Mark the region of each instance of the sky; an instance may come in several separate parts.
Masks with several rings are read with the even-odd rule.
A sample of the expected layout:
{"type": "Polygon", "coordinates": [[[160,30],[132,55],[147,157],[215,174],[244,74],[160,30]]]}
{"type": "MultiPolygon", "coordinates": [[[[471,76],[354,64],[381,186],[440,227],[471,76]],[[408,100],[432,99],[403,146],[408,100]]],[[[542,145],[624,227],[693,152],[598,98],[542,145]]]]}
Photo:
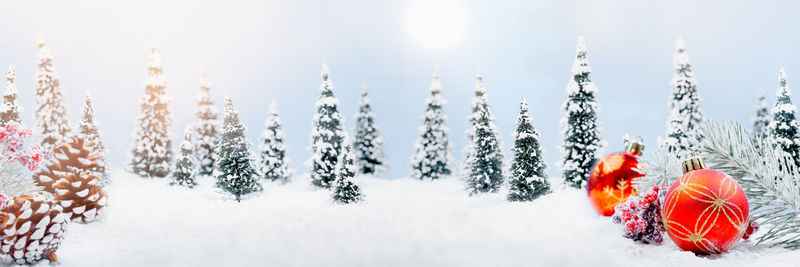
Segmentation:
{"type": "Polygon", "coordinates": [[[779,68],[786,68],[791,86],[800,74],[800,38],[795,25],[800,25],[800,1],[619,1],[455,0],[463,7],[465,24],[461,38],[446,48],[430,48],[413,39],[406,14],[411,1],[308,1],[202,1],[89,1],[71,1],[0,1],[0,71],[15,65],[25,125],[33,125],[36,42],[40,34],[47,39],[69,106],[73,125],[78,122],[84,92],[91,89],[111,165],[124,167],[139,110],[150,44],[157,43],[161,49],[174,121],[172,128],[175,142],[180,142],[184,126],[195,121],[193,113],[200,65],[206,65],[215,100],[221,106],[223,95],[231,95],[254,144],[263,128],[270,102],[277,101],[287,136],[292,168],[305,173],[314,103],[319,95],[321,64],[327,61],[348,132],[352,134],[361,84],[367,84],[383,136],[390,169],[378,177],[399,178],[407,175],[434,66],[440,66],[453,154],[460,164],[476,71],[482,72],[508,159],[520,98],[527,98],[535,126],[540,132],[549,176],[561,176],[556,164],[560,158],[562,105],[578,36],[585,36],[600,108],[598,115],[608,152],[621,151],[623,134],[640,135],[650,149],[665,131],[676,37],[685,37],[707,118],[739,121],[749,126],[760,87],[766,89],[770,106],[774,102],[779,68]]]}

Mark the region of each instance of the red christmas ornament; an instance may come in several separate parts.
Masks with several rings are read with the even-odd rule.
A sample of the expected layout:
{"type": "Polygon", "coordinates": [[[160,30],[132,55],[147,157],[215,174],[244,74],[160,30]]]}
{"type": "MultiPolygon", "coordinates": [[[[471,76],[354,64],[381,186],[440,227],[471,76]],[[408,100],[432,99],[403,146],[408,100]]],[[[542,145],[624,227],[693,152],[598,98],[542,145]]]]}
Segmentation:
{"type": "Polygon", "coordinates": [[[680,179],[670,186],[662,208],[662,214],[665,230],[674,243],[681,249],[699,254],[718,254],[726,251],[734,245],[742,236],[749,225],[749,208],[746,196],[739,184],[729,176],[716,170],[706,169],[702,159],[695,156],[683,161],[684,174],[680,179]]]}
{"type": "Polygon", "coordinates": [[[644,146],[640,141],[629,141],[625,152],[614,153],[606,156],[595,164],[589,178],[587,189],[590,202],[598,213],[604,216],[609,216],[613,215],[615,206],[626,201],[629,196],[638,194],[632,186],[632,179],[639,177],[644,176],[638,158],[642,153],[644,146]]]}

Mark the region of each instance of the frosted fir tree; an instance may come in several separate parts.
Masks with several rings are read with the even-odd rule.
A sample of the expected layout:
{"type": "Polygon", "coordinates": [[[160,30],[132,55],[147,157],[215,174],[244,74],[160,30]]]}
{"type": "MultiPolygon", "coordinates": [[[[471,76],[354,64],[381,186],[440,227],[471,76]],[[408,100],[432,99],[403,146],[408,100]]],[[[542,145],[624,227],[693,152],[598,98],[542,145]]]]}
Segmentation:
{"type": "Polygon", "coordinates": [[[134,136],[134,142],[131,149],[129,168],[131,172],[144,177],[155,177],[162,178],[168,175],[172,158],[172,134],[170,129],[172,121],[172,117],[169,107],[170,101],[165,92],[166,83],[162,68],[162,59],[158,48],[153,45],[148,62],[148,72],[145,82],[145,94],[141,100],[141,112],[137,120],[138,124],[134,136]]]}
{"type": "Polygon", "coordinates": [[[52,57],[44,39],[42,37],[38,43],[38,52],[35,95],[36,104],[34,113],[36,125],[34,133],[41,141],[41,146],[44,151],[52,151],[57,147],[64,143],[67,138],[71,136],[71,130],[69,120],[69,114],[63,92],[60,87],[59,78],[55,71],[52,57]]]}
{"type": "Polygon", "coordinates": [[[562,106],[566,112],[565,116],[561,121],[564,137],[561,148],[562,156],[561,166],[566,183],[572,187],[585,188],[593,165],[597,158],[596,154],[603,144],[598,129],[596,112],[598,105],[594,95],[598,89],[590,79],[591,68],[588,61],[585,39],[579,36],[576,51],[577,55],[572,67],[573,77],[569,80],[566,90],[568,97],[562,106]]]}
{"type": "Polygon", "coordinates": [[[282,129],[282,123],[278,115],[278,107],[276,102],[271,102],[269,115],[265,123],[265,128],[260,137],[260,171],[265,179],[272,181],[288,182],[293,173],[289,167],[290,161],[287,155],[287,146],[285,142],[286,137],[282,129]]]}
{"type": "Polygon", "coordinates": [[[78,126],[79,138],[80,138],[93,144],[91,147],[90,155],[102,155],[96,159],[96,164],[91,170],[100,180],[105,185],[110,184],[110,175],[105,157],[106,151],[100,132],[98,128],[99,123],[95,119],[95,111],[93,105],[92,96],[90,91],[86,91],[85,98],[83,109],[82,108],[83,115],[82,119],[78,126]]]}
{"type": "MultiPolygon", "coordinates": [[[[766,138],[769,134],[767,130],[769,124],[771,120],[767,102],[766,103],[764,89],[760,87],[759,92],[758,104],[756,106],[756,116],[752,119],[753,123],[752,138],[754,140],[766,138]]],[[[755,143],[758,149],[758,143],[755,143]]]]}
{"type": "Polygon", "coordinates": [[[15,68],[11,65],[5,78],[5,86],[3,92],[3,99],[2,106],[0,106],[0,127],[4,127],[7,122],[14,121],[18,123],[21,123],[20,115],[23,110],[23,108],[17,104],[18,91],[15,82],[15,68]]]}
{"type": "Polygon", "coordinates": [[[451,174],[452,172],[451,165],[453,160],[449,152],[450,146],[448,138],[449,130],[446,124],[447,117],[442,108],[448,102],[440,95],[442,88],[439,78],[439,70],[437,67],[433,74],[433,79],[430,86],[430,94],[425,101],[427,107],[422,119],[423,123],[419,130],[420,136],[415,145],[416,152],[411,159],[411,177],[418,179],[428,179],[435,180],[451,174]]]}
{"type": "Polygon", "coordinates": [[[780,86],[776,94],[777,98],[775,105],[771,111],[774,117],[767,127],[767,131],[774,140],[774,145],[789,154],[793,159],[796,166],[800,166],[800,129],[800,124],[796,118],[797,107],[791,101],[791,92],[789,88],[785,71],[781,67],[778,79],[780,86]]]}
{"type": "Polygon", "coordinates": [[[461,171],[463,176],[467,176],[472,151],[474,150],[473,145],[474,134],[476,123],[476,119],[479,115],[480,106],[482,99],[486,94],[486,88],[483,82],[483,77],[481,73],[477,71],[476,76],[475,91],[471,103],[471,113],[467,117],[469,124],[466,132],[467,140],[467,144],[462,152],[464,155],[464,160],[461,171]]]}
{"type": "Polygon", "coordinates": [[[703,136],[699,128],[704,119],[703,111],[700,107],[701,98],[698,93],[696,88],[697,82],[691,68],[691,62],[686,51],[686,45],[682,38],[679,38],[676,44],[677,50],[674,60],[675,71],[671,83],[673,87],[673,94],[668,104],[671,109],[670,115],[667,122],[666,143],[668,147],[668,151],[681,157],[684,157],[686,153],[695,151],[699,148],[698,145],[702,140],[703,136]]]}
{"type": "Polygon", "coordinates": [[[181,144],[180,149],[180,153],[171,174],[172,179],[170,185],[184,186],[190,188],[192,188],[197,185],[196,176],[197,170],[193,151],[194,149],[194,145],[192,139],[192,128],[189,124],[184,131],[184,140],[181,144]]]}
{"type": "Polygon", "coordinates": [[[504,182],[502,145],[499,135],[499,131],[493,122],[493,117],[490,113],[487,95],[483,95],[478,106],[478,112],[474,118],[472,145],[473,151],[470,152],[470,158],[467,163],[467,171],[466,178],[468,191],[471,195],[479,193],[497,192],[499,188],[504,182]]]}
{"type": "Polygon", "coordinates": [[[201,68],[199,83],[200,90],[196,96],[197,106],[195,113],[197,120],[195,126],[196,134],[194,138],[195,146],[195,153],[198,164],[198,175],[212,175],[218,158],[216,147],[219,136],[219,130],[218,110],[213,101],[212,95],[210,91],[210,85],[205,68],[201,68]]]}
{"type": "Polygon", "coordinates": [[[356,121],[355,136],[353,144],[353,148],[355,152],[356,162],[360,173],[373,175],[386,169],[387,163],[384,158],[383,149],[383,139],[380,133],[380,129],[376,124],[375,119],[375,115],[372,111],[371,102],[368,96],[366,84],[362,88],[359,112],[356,115],[356,121]]]}
{"type": "Polygon", "coordinates": [[[249,148],[250,144],[244,134],[245,130],[245,126],[240,122],[238,112],[234,109],[232,97],[225,96],[224,115],[222,133],[217,148],[219,155],[219,159],[218,166],[214,174],[216,178],[216,186],[225,191],[234,195],[237,202],[240,202],[243,196],[254,192],[258,192],[263,190],[259,180],[259,175],[254,165],[249,148]]]}
{"type": "Polygon", "coordinates": [[[323,63],[322,68],[322,82],[319,89],[321,94],[315,105],[317,111],[312,120],[311,147],[312,157],[309,161],[311,169],[311,174],[312,184],[319,187],[326,188],[330,188],[334,179],[334,170],[341,154],[344,139],[346,134],[343,130],[344,119],[338,109],[339,101],[333,94],[334,87],[330,78],[329,71],[327,65],[323,63]]]}
{"type": "Polygon", "coordinates": [[[364,196],[359,188],[354,181],[356,173],[356,166],[354,160],[355,156],[353,154],[349,145],[344,145],[343,153],[335,169],[335,179],[333,182],[333,190],[332,197],[335,202],[343,204],[358,202],[362,200],[364,196]]]}
{"type": "Polygon", "coordinates": [[[538,140],[540,135],[533,126],[533,121],[529,114],[527,101],[523,98],[520,104],[520,113],[516,122],[517,128],[514,134],[515,142],[511,150],[514,157],[511,164],[509,183],[510,185],[509,193],[507,197],[508,201],[531,201],[550,192],[550,183],[545,172],[546,165],[545,164],[540,144],[538,140]]]}

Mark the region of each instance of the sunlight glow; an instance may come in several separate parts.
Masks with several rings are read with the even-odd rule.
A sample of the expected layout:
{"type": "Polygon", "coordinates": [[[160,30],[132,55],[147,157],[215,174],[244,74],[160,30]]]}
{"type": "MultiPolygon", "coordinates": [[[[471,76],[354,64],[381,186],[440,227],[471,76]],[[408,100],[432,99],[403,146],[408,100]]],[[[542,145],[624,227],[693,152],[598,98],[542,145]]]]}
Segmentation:
{"type": "Polygon", "coordinates": [[[462,37],[466,28],[466,11],[462,4],[457,0],[413,0],[407,9],[406,17],[408,29],[411,35],[418,43],[424,47],[434,49],[441,49],[446,48],[458,42],[462,37]]]}

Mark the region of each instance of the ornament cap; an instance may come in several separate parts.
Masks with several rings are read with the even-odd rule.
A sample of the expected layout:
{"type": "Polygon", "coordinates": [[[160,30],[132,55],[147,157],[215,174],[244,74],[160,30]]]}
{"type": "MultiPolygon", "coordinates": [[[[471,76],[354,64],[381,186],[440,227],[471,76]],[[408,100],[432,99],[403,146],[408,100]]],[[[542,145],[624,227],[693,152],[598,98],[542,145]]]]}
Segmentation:
{"type": "Polygon", "coordinates": [[[625,150],[626,153],[637,157],[642,155],[645,147],[643,143],[642,142],[640,137],[638,137],[634,139],[629,141],[626,145],[625,150]]]}
{"type": "Polygon", "coordinates": [[[689,172],[706,168],[706,166],[703,160],[703,159],[698,156],[693,152],[691,154],[687,155],[687,158],[683,161],[682,165],[684,174],[689,172]]]}

